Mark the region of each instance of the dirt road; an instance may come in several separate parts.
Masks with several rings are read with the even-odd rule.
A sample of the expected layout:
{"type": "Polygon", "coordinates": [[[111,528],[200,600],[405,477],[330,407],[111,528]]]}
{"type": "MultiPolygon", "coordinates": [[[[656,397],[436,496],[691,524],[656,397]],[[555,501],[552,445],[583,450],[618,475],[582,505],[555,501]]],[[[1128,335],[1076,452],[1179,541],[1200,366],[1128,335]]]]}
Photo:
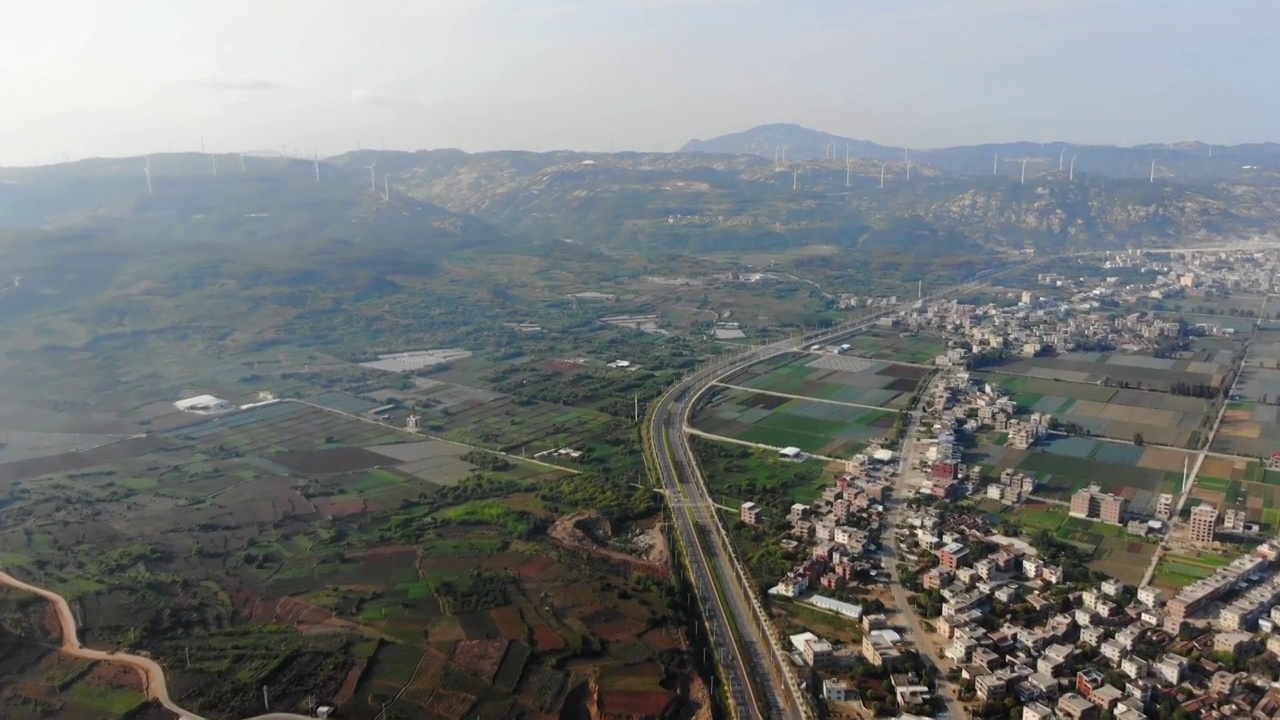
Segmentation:
{"type": "MultiPolygon", "coordinates": [[[[159,703],[182,720],[208,720],[203,717],[180,707],[169,696],[165,675],[160,665],[150,658],[122,653],[113,653],[84,647],[79,641],[75,617],[67,601],[61,596],[51,591],[28,584],[0,570],[0,585],[38,595],[52,604],[56,612],[61,628],[62,641],[60,651],[73,657],[94,661],[100,661],[127,666],[136,669],[143,678],[145,695],[159,703]]],[[[309,716],[286,713],[270,713],[245,720],[306,720],[309,716]]]]}

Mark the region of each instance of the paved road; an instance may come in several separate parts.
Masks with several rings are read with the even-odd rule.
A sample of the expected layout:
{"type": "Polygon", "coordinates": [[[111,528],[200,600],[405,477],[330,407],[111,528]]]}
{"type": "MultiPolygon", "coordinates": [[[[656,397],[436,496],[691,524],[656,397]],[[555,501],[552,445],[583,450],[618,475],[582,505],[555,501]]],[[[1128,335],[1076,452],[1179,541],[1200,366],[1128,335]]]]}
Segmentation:
{"type": "MultiPolygon", "coordinates": [[[[921,444],[916,441],[917,432],[924,416],[918,406],[911,410],[911,420],[906,429],[901,450],[899,471],[897,475],[893,494],[889,501],[881,541],[888,562],[891,581],[891,590],[898,613],[910,634],[918,652],[939,670],[937,681],[938,694],[942,697],[953,720],[964,719],[961,706],[955,695],[956,689],[948,683],[941,673],[946,661],[935,651],[918,614],[908,601],[908,595],[901,583],[898,570],[896,531],[903,515],[907,499],[916,492],[916,481],[921,479],[917,470],[917,455],[922,451],[921,444]]],[[[938,385],[941,375],[935,375],[920,393],[919,403],[925,402],[933,389],[938,385]]]]}
{"type": "MultiPolygon", "coordinates": [[[[1203,445],[1203,449],[1199,451],[1171,516],[1171,521],[1175,522],[1179,518],[1207,455],[1214,454],[1209,451],[1221,427],[1225,414],[1245,369],[1244,361],[1248,358],[1249,347],[1256,335],[1264,314],[1269,295],[1263,297],[1257,316],[1251,329],[1250,337],[1244,342],[1244,357],[1230,387],[1221,399],[1221,404],[1216,418],[1203,445]]],[[[1138,587],[1146,587],[1152,580],[1160,561],[1172,542],[1174,534],[1171,527],[1165,534],[1138,587]]]]}
{"type": "MultiPolygon", "coordinates": [[[[99,661],[128,666],[138,671],[144,682],[144,694],[150,699],[157,701],[181,720],[207,720],[201,716],[177,705],[169,695],[165,674],[161,666],[151,658],[124,653],[113,653],[84,647],[79,640],[74,614],[65,598],[49,590],[26,583],[0,570],[0,584],[25,592],[36,594],[53,604],[61,629],[61,652],[70,656],[93,661],[99,661]]],[[[267,713],[246,720],[308,720],[310,716],[287,713],[267,713]]]]}

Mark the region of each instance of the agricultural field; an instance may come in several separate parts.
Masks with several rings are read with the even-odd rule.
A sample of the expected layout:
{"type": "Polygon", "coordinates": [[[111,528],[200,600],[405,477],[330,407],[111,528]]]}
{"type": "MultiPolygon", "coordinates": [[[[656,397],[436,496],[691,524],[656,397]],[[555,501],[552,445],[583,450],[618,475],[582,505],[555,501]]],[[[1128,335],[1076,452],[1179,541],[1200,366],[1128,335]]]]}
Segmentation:
{"type": "Polygon", "coordinates": [[[1215,506],[1221,513],[1228,509],[1233,509],[1246,512],[1246,522],[1261,523],[1264,534],[1280,532],[1280,486],[1274,484],[1275,474],[1263,470],[1258,462],[1241,458],[1209,456],[1205,460],[1197,477],[1184,513],[1188,515],[1192,507],[1199,504],[1209,504],[1215,506]]]}
{"type": "Polygon", "coordinates": [[[1162,556],[1152,580],[1156,586],[1169,590],[1179,588],[1209,576],[1229,563],[1231,559],[1207,553],[1196,553],[1192,555],[1172,553],[1162,556]]]}
{"type": "Polygon", "coordinates": [[[869,441],[884,436],[896,422],[896,413],[886,410],[851,406],[815,400],[796,399],[725,387],[717,387],[712,390],[697,410],[693,420],[696,427],[706,432],[778,448],[796,446],[807,452],[828,457],[847,457],[866,447],[869,441]]]}
{"type": "Polygon", "coordinates": [[[538,402],[520,403],[505,397],[457,409],[438,419],[428,419],[431,429],[446,438],[512,453],[533,455],[538,452],[566,447],[579,448],[586,442],[597,441],[624,426],[624,421],[599,412],[538,402]]]}
{"type": "Polygon", "coordinates": [[[1222,422],[1214,439],[1212,450],[1222,453],[1262,458],[1269,457],[1272,452],[1280,451],[1280,407],[1248,402],[1230,402],[1224,412],[1222,422]]]}
{"type": "Polygon", "coordinates": [[[808,503],[819,497],[823,488],[831,485],[833,476],[829,468],[815,462],[797,463],[779,460],[774,453],[695,436],[692,440],[692,448],[703,470],[715,502],[733,508],[748,500],[756,502],[783,517],[790,505],[797,502],[808,503]]]}
{"type": "Polygon", "coordinates": [[[1175,359],[1157,358],[1147,355],[1112,352],[1076,352],[1044,357],[1019,359],[1000,365],[1000,372],[1050,380],[1101,384],[1109,380],[1112,384],[1137,388],[1153,388],[1164,390],[1176,383],[1219,385],[1230,368],[1233,352],[1226,348],[1194,355],[1205,359],[1175,359]]]}
{"type": "Polygon", "coordinates": [[[1139,583],[1157,548],[1156,544],[1127,534],[1122,527],[1069,516],[1068,507],[1034,500],[1030,500],[1020,505],[1011,507],[996,504],[992,519],[1011,522],[1030,535],[1046,532],[1061,540],[1092,553],[1093,559],[1088,563],[1090,568],[1130,584],[1139,583]]]}
{"type": "MultiPolygon", "coordinates": [[[[81,635],[90,646],[145,649],[170,670],[170,687],[180,702],[210,717],[250,715],[267,684],[276,709],[300,710],[308,696],[332,698],[345,718],[372,720],[390,700],[389,717],[539,717],[585,712],[587,679],[606,668],[627,665],[629,678],[607,696],[618,707],[670,705],[684,700],[658,683],[685,684],[666,662],[681,652],[682,617],[671,606],[661,564],[629,556],[630,519],[653,513],[653,495],[610,479],[593,478],[414,434],[344,414],[359,410],[350,394],[319,397],[331,408],[288,401],[206,419],[160,434],[0,465],[0,487],[23,511],[0,513],[0,560],[7,571],[66,595],[82,619],[81,635]],[[559,514],[587,505],[611,514],[619,538],[605,556],[562,544],[545,533],[559,514]],[[175,580],[138,585],[135,572],[175,580]]],[[[64,674],[58,678],[68,720],[127,714],[143,703],[139,689],[64,674]]],[[[29,698],[41,698],[38,682],[21,686],[29,698]]],[[[47,628],[31,631],[47,649],[47,628]]]]}
{"type": "Polygon", "coordinates": [[[898,410],[905,408],[923,380],[931,372],[929,368],[827,353],[790,353],[749,367],[725,379],[725,384],[766,392],[879,408],[898,410]]]}
{"type": "Polygon", "coordinates": [[[1094,435],[1130,441],[1137,434],[1141,434],[1146,442],[1177,447],[1191,447],[1197,444],[1203,430],[1211,420],[1214,405],[1207,400],[1158,392],[1107,387],[1100,385],[998,373],[978,374],[979,379],[1007,389],[1018,404],[1020,411],[1048,413],[1064,423],[1075,423],[1094,435]]]}
{"type": "Polygon", "coordinates": [[[947,348],[947,341],[945,337],[929,334],[913,334],[873,329],[869,329],[839,341],[852,346],[847,354],[871,359],[906,363],[931,364],[936,356],[945,352],[947,348]]]}
{"type": "Polygon", "coordinates": [[[1250,346],[1242,367],[1240,377],[1234,389],[1235,397],[1231,398],[1264,405],[1280,402],[1280,330],[1259,330],[1250,346]]]}
{"type": "Polygon", "coordinates": [[[980,445],[966,456],[966,461],[981,464],[989,475],[997,475],[1006,468],[1035,472],[1038,480],[1036,495],[1055,500],[1068,501],[1074,492],[1096,482],[1103,490],[1127,498],[1131,512],[1150,515],[1160,494],[1177,492],[1182,479],[1184,463],[1195,459],[1189,453],[1168,448],[1134,446],[1129,443],[1082,437],[1051,436],[1050,440],[1025,450],[989,445],[980,445]]]}

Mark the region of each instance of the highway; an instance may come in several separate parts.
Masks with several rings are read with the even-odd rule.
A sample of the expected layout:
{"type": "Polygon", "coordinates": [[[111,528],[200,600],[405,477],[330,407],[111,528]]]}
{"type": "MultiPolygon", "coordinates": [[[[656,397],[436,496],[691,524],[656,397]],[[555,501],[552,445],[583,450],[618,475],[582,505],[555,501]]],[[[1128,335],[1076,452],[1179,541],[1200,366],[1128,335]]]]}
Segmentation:
{"type": "MultiPolygon", "coordinates": [[[[744,350],[701,366],[660,397],[648,414],[648,448],[652,453],[659,481],[672,511],[679,540],[686,549],[691,581],[698,590],[700,605],[726,680],[734,716],[754,719],[807,719],[815,716],[778,634],[752,585],[752,579],[735,553],[689,444],[689,416],[702,393],[740,369],[778,354],[800,350],[814,344],[830,344],[873,325],[879,319],[899,312],[903,306],[894,306],[853,320],[839,327],[744,350]]],[[[1043,259],[1038,259],[982,273],[979,278],[922,299],[927,302],[979,290],[998,274],[1024,268],[1043,259]]],[[[927,641],[911,608],[902,601],[903,612],[922,649],[927,655],[927,641]]]]}

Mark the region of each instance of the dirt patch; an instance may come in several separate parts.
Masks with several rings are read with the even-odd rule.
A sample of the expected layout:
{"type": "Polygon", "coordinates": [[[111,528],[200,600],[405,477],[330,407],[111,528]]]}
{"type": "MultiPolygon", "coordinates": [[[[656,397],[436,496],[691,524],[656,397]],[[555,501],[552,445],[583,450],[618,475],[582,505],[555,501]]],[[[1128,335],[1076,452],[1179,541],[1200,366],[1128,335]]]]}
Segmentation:
{"type": "Polygon", "coordinates": [[[918,381],[925,377],[931,370],[928,368],[897,364],[891,364],[886,367],[879,370],[875,374],[896,378],[918,381]]]}
{"type": "Polygon", "coordinates": [[[318,497],[313,503],[318,513],[327,517],[340,518],[363,513],[380,511],[384,508],[381,504],[364,500],[354,500],[339,502],[332,502],[318,497]]]}
{"type": "Polygon", "coordinates": [[[539,577],[549,569],[554,563],[552,559],[544,556],[537,556],[527,561],[518,568],[519,572],[522,576],[530,578],[535,578],[539,577]]]}
{"type": "Polygon", "coordinates": [[[117,460],[137,457],[168,448],[171,444],[167,439],[156,436],[133,438],[111,443],[80,452],[73,452],[0,464],[0,481],[8,481],[31,478],[57,473],[66,473],[85,468],[108,464],[117,460]]]}
{"type": "Polygon", "coordinates": [[[497,671],[507,647],[507,640],[464,640],[457,643],[452,660],[473,675],[482,679],[487,683],[492,681],[497,671]]]}
{"type": "MultiPolygon", "coordinates": [[[[611,523],[594,511],[581,511],[558,518],[548,532],[551,538],[563,546],[603,557],[623,565],[630,570],[665,579],[669,571],[665,561],[661,563],[639,557],[608,547],[613,537],[613,529],[611,523]]],[[[659,553],[665,558],[665,539],[649,548],[651,554],[660,546],[659,553]]]]}
{"type": "Polygon", "coordinates": [[[645,629],[645,624],[627,618],[597,624],[591,629],[598,635],[607,641],[614,642],[636,640],[645,629]]]}
{"type": "Polygon", "coordinates": [[[141,693],[145,692],[145,684],[141,675],[136,669],[123,665],[101,662],[95,663],[83,682],[99,687],[110,688],[126,688],[141,693]]]}
{"type": "Polygon", "coordinates": [[[293,452],[272,456],[270,460],[300,473],[313,475],[336,474],[398,465],[399,461],[365,449],[344,447],[322,450],[293,452]]]}
{"type": "Polygon", "coordinates": [[[508,605],[490,611],[490,615],[501,637],[508,640],[519,640],[525,636],[525,626],[518,607],[508,605]]]}
{"type": "Polygon", "coordinates": [[[533,628],[532,636],[536,649],[541,652],[547,652],[559,650],[565,648],[567,643],[563,637],[549,626],[543,625],[538,625],[533,628]]]}
{"type": "Polygon", "coordinates": [[[351,560],[363,558],[392,556],[403,555],[417,555],[417,548],[406,545],[387,545],[348,552],[344,554],[345,558],[351,560]]]}
{"type": "Polygon", "coordinates": [[[336,706],[341,707],[351,700],[355,693],[358,685],[368,664],[368,658],[358,658],[355,663],[351,668],[333,699],[333,702],[336,706]]]}

